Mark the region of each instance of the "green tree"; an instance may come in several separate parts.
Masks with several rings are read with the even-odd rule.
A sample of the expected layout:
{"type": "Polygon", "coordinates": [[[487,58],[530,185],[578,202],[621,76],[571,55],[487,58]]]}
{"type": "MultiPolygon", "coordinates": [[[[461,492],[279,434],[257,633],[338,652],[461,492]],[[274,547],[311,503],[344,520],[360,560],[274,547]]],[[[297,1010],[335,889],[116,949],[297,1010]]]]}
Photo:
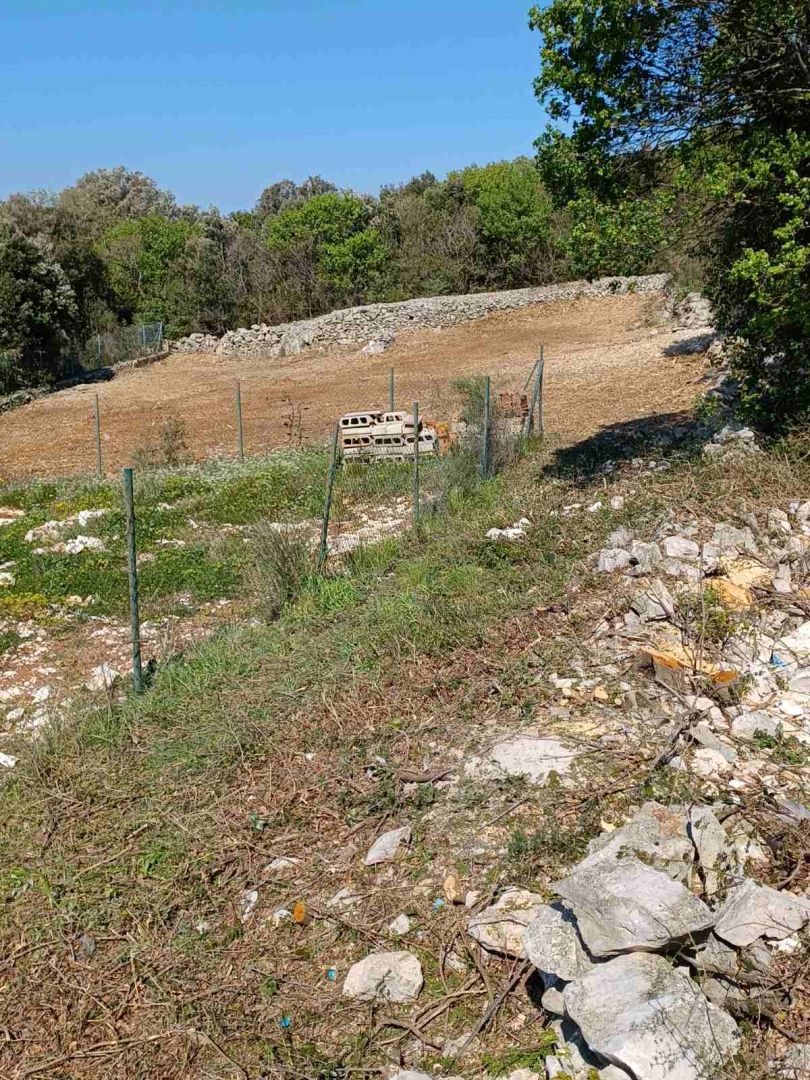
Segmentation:
{"type": "Polygon", "coordinates": [[[289,295],[289,303],[303,305],[308,315],[337,303],[354,303],[373,297],[381,286],[388,252],[380,233],[371,226],[372,208],[369,202],[353,194],[333,192],[314,196],[302,204],[283,211],[266,222],[265,237],[268,249],[275,258],[289,295]]]}
{"type": "Polygon", "coordinates": [[[202,234],[201,225],[184,220],[172,220],[156,215],[150,215],[120,222],[108,229],[99,242],[99,251],[106,265],[112,287],[122,316],[127,320],[164,321],[171,337],[194,329],[194,321],[189,318],[188,296],[193,278],[192,269],[194,261],[191,246],[202,234]]]}
{"type": "Polygon", "coordinates": [[[551,268],[552,215],[553,207],[536,167],[528,159],[518,158],[481,167],[471,167],[451,176],[451,180],[457,177],[462,185],[466,201],[477,209],[483,259],[481,283],[505,287],[548,280],[551,268]]]}
{"type": "Polygon", "coordinates": [[[720,328],[736,341],[736,365],[745,387],[745,404],[761,424],[773,428],[810,416],[810,387],[804,359],[808,329],[808,249],[810,213],[810,4],[799,0],[615,0],[553,0],[546,8],[532,8],[529,22],[543,34],[542,68],[534,88],[554,121],[570,125],[570,136],[551,129],[537,143],[542,166],[559,180],[559,188],[569,199],[588,194],[611,203],[649,192],[675,160],[687,166],[698,158],[710,166],[701,188],[712,194],[703,222],[704,253],[709,269],[708,290],[716,304],[720,328]]]}
{"type": "Polygon", "coordinates": [[[79,325],[79,315],[74,293],[62,268],[48,258],[29,240],[19,232],[4,226],[0,233],[0,386],[6,391],[60,374],[79,325]]]}

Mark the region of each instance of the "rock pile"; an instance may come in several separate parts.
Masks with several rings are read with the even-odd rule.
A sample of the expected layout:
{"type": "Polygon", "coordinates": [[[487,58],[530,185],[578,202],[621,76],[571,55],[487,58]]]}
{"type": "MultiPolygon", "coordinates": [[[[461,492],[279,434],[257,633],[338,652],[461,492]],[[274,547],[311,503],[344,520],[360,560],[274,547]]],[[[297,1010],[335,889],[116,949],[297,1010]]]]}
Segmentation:
{"type": "Polygon", "coordinates": [[[664,292],[669,279],[667,274],[605,278],[592,282],[582,281],[509,291],[423,298],[385,304],[375,304],[335,311],[312,319],[277,325],[258,324],[230,331],[220,338],[205,334],[193,334],[174,342],[172,348],[180,352],[213,352],[221,355],[252,354],[273,357],[295,355],[309,347],[348,346],[365,346],[365,351],[374,355],[390,347],[397,332],[404,330],[443,328],[483,317],[495,311],[508,310],[545,302],[583,297],[597,297],[629,292],[648,293],[664,292]]]}
{"type": "Polygon", "coordinates": [[[756,884],[746,876],[737,851],[711,807],[645,803],[620,829],[605,832],[590,843],[587,856],[564,878],[549,886],[559,899],[547,904],[540,895],[512,888],[505,890],[495,903],[469,920],[468,932],[487,949],[531,960],[543,984],[542,1006],[546,1012],[559,1015],[557,1052],[546,1063],[548,1077],[567,1075],[573,1080],[630,1077],[640,1080],[698,1080],[709,1077],[738,1050],[740,1036],[733,1014],[744,1016],[752,999],[759,1009],[780,1008],[787,1004],[777,991],[757,992],[774,966],[773,944],[791,939],[810,922],[810,900],[756,884]],[[723,872],[727,896],[716,900],[718,870],[723,872]]]}

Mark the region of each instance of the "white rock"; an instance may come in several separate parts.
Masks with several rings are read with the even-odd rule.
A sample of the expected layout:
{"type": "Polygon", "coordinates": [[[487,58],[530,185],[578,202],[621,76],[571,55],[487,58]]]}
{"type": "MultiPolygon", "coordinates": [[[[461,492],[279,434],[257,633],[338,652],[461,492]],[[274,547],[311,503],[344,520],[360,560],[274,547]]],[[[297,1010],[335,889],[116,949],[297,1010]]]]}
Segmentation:
{"type": "Polygon", "coordinates": [[[91,509],[81,511],[76,515],[76,519],[81,528],[86,528],[90,521],[98,519],[104,516],[108,513],[108,509],[91,509]]]}
{"type": "Polygon", "coordinates": [[[239,896],[238,904],[241,922],[244,923],[249,919],[256,907],[259,899],[259,894],[257,890],[256,889],[246,890],[239,896]]]}
{"type": "Polygon", "coordinates": [[[388,926],[389,931],[397,935],[403,935],[409,933],[411,926],[411,922],[407,914],[401,912],[388,926]]]}
{"type": "Polygon", "coordinates": [[[576,917],[581,938],[591,956],[602,957],[634,950],[661,949],[672,942],[687,938],[712,926],[715,918],[708,907],[681,884],[664,873],[646,865],[633,855],[614,859],[604,859],[589,866],[575,868],[572,875],[549,886],[570,905],[576,917]]]}
{"type": "Polygon", "coordinates": [[[113,669],[105,662],[100,665],[92,669],[89,680],[86,684],[86,688],[92,692],[99,692],[111,689],[113,685],[120,677],[121,673],[113,669]]]}
{"type": "Polygon", "coordinates": [[[787,662],[803,666],[807,665],[810,660],[810,619],[800,625],[795,631],[777,641],[774,647],[774,653],[787,662]]]}
{"type": "Polygon", "coordinates": [[[417,957],[406,951],[372,953],[350,968],[343,985],[343,995],[359,1001],[371,1001],[380,997],[395,1002],[404,1002],[416,1000],[423,986],[422,966],[417,957]]]}
{"type": "Polygon", "coordinates": [[[625,499],[621,495],[617,495],[612,497],[610,501],[610,505],[613,510],[619,510],[623,508],[625,503],[625,499]]]}
{"type": "Polygon", "coordinates": [[[700,548],[697,543],[683,536],[674,535],[666,537],[662,542],[661,546],[666,557],[684,560],[695,560],[699,558],[700,554],[700,548]]]}
{"type": "Polygon", "coordinates": [[[593,966],[582,944],[573,914],[565,905],[557,903],[542,907],[526,929],[523,938],[523,947],[525,954],[538,971],[545,985],[550,988],[557,979],[568,982],[587,972],[593,966]]]}
{"type": "Polygon", "coordinates": [[[399,1069],[390,1075],[389,1080],[434,1080],[430,1075],[420,1071],[408,1069],[399,1069]]]}
{"type": "Polygon", "coordinates": [[[50,698],[51,694],[51,687],[46,685],[38,688],[32,696],[32,701],[36,704],[42,704],[50,698]]]}
{"type": "Polygon", "coordinates": [[[17,763],[17,758],[11,755],[0,753],[0,767],[9,768],[13,768],[17,763]]]}
{"type": "Polygon", "coordinates": [[[505,889],[496,902],[471,918],[467,928],[470,935],[488,950],[516,957],[525,957],[524,934],[527,927],[536,917],[545,904],[542,896],[524,889],[512,887],[505,889]]]}
{"type": "Polygon", "coordinates": [[[634,575],[649,574],[662,560],[661,552],[657,544],[634,540],[630,543],[629,550],[634,575]]]}
{"type": "Polygon", "coordinates": [[[520,734],[496,743],[484,757],[473,759],[466,764],[465,770],[468,774],[491,778],[510,776],[523,776],[532,784],[543,785],[553,772],[561,776],[567,774],[578,754],[576,750],[554,739],[531,734],[520,734]]]}
{"type": "Polygon", "coordinates": [[[742,947],[749,945],[762,936],[776,941],[786,938],[803,928],[810,918],[810,900],[757,884],[750,879],[746,879],[743,883],[732,891],[718,914],[714,930],[717,936],[732,945],[742,947]]]}
{"type": "Polygon", "coordinates": [[[65,542],[64,545],[55,545],[53,550],[62,549],[66,554],[75,555],[79,554],[85,551],[105,551],[105,546],[102,540],[97,537],[80,535],[65,542]]]}
{"type": "Polygon", "coordinates": [[[668,807],[650,800],[637,810],[629,820],[618,829],[604,832],[589,842],[587,856],[577,865],[576,870],[591,866],[606,859],[612,860],[624,854],[639,856],[644,862],[665,873],[675,880],[686,882],[694,856],[693,844],[688,834],[687,816],[683,807],[668,807]]]}
{"type": "Polygon", "coordinates": [[[14,587],[16,580],[15,575],[9,571],[0,571],[0,587],[14,587]]]}
{"type": "Polygon", "coordinates": [[[684,969],[674,967],[667,959],[655,954],[633,953],[596,966],[587,974],[565,987],[564,998],[567,1012],[579,1027],[589,1048],[615,1065],[628,1069],[637,1080],[708,1080],[737,1050],[739,1043],[737,1026],[731,1017],[707,1001],[684,969]]]}
{"type": "Polygon", "coordinates": [[[626,568],[631,564],[631,557],[628,551],[618,548],[608,548],[600,550],[597,565],[597,571],[603,573],[609,573],[626,568]]]}
{"type": "Polygon", "coordinates": [[[391,861],[395,858],[401,845],[410,843],[411,831],[410,826],[404,826],[384,833],[377,838],[369,850],[364,860],[365,866],[372,866],[391,861]]]}
{"type": "Polygon", "coordinates": [[[702,747],[694,751],[692,759],[692,770],[698,775],[705,778],[713,779],[730,774],[734,769],[721,751],[707,747],[702,747]]]}

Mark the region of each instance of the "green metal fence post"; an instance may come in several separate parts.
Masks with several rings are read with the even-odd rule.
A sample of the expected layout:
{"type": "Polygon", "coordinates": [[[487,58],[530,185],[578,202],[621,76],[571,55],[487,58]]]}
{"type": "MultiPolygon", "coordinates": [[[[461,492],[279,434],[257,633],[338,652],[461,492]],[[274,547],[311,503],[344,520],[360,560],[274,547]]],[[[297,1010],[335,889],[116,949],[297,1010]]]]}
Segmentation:
{"type": "Polygon", "coordinates": [[[544,348],[541,344],[541,350],[538,368],[537,379],[537,396],[538,419],[538,434],[541,439],[544,435],[544,402],[543,398],[544,390],[544,348]]]}
{"type": "Polygon", "coordinates": [[[322,569],[326,562],[328,554],[328,532],[334,485],[339,456],[339,443],[340,425],[336,424],[332,442],[330,464],[327,479],[327,486],[325,498],[318,562],[318,570],[322,569]]]}
{"type": "Polygon", "coordinates": [[[127,556],[129,587],[131,634],[133,690],[139,692],[143,689],[142,674],[139,607],[136,532],[136,525],[134,499],[133,468],[123,468],[123,490],[125,507],[127,556]]]}
{"type": "Polygon", "coordinates": [[[94,396],[94,426],[96,449],[96,472],[98,477],[102,479],[103,473],[102,446],[101,442],[99,397],[97,393],[94,396]]]}
{"type": "Polygon", "coordinates": [[[394,411],[395,405],[395,374],[393,366],[389,370],[389,411],[394,411]]]}
{"type": "Polygon", "coordinates": [[[238,379],[235,384],[235,404],[237,431],[238,461],[244,462],[244,439],[242,413],[241,383],[238,379]]]}
{"type": "Polygon", "coordinates": [[[418,524],[420,508],[419,443],[419,403],[417,401],[413,403],[412,410],[414,429],[413,474],[413,510],[412,514],[414,527],[418,524]]]}
{"type": "Polygon", "coordinates": [[[482,443],[480,463],[480,476],[485,479],[489,476],[490,466],[491,417],[491,377],[486,375],[484,386],[484,394],[482,428],[482,443]]]}

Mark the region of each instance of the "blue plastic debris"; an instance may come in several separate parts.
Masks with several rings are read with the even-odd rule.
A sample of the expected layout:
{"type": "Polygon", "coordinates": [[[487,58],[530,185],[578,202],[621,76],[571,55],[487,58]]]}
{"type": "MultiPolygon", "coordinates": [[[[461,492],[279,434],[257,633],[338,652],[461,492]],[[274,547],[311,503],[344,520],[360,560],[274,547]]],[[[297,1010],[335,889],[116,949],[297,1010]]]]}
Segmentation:
{"type": "Polygon", "coordinates": [[[329,968],[326,972],[326,976],[329,981],[335,981],[337,977],[337,971],[333,968],[329,968]]]}
{"type": "Polygon", "coordinates": [[[292,1026],[292,1021],[291,1017],[287,1016],[282,1016],[279,1021],[279,1026],[283,1029],[288,1029],[292,1026]]]}
{"type": "Polygon", "coordinates": [[[437,898],[432,902],[432,907],[433,911],[438,911],[442,909],[445,905],[445,900],[442,898],[437,898]]]}

